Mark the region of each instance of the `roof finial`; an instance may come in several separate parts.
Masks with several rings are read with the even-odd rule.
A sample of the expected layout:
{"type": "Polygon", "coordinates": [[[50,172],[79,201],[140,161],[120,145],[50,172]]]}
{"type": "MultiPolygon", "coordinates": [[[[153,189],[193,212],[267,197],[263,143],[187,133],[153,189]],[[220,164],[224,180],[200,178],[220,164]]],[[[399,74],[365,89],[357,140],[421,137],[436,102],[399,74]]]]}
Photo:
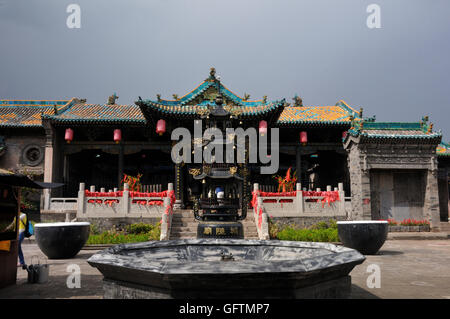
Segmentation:
{"type": "Polygon", "coordinates": [[[116,99],[120,98],[119,97],[119,95],[118,97],[114,91],[114,94],[108,97],[108,105],[115,105],[116,103],[116,99]]]}
{"type": "Polygon", "coordinates": [[[267,103],[267,95],[264,95],[263,98],[263,103],[267,103]]]}
{"type": "Polygon", "coordinates": [[[216,71],[214,67],[211,67],[210,70],[210,79],[214,79],[216,78],[215,74],[216,76],[216,71]]]}
{"type": "Polygon", "coordinates": [[[157,97],[157,101],[160,102],[161,100],[161,94],[157,94],[156,97],[157,97]]]}
{"type": "Polygon", "coordinates": [[[301,97],[300,97],[296,94],[293,99],[294,103],[294,106],[298,107],[302,107],[303,106],[303,102],[301,97]]]}
{"type": "Polygon", "coordinates": [[[359,115],[362,119],[363,115],[363,108],[361,107],[359,113],[359,115]]]}
{"type": "Polygon", "coordinates": [[[250,96],[249,94],[245,93],[243,99],[243,101],[245,101],[249,100],[250,96]]]}

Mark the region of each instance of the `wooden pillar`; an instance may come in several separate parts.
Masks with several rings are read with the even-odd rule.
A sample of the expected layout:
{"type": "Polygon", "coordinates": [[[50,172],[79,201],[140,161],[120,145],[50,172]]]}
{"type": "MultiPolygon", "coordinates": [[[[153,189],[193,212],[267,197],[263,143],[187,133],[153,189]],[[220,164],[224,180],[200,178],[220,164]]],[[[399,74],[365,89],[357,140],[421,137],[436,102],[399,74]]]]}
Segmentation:
{"type": "Polygon", "coordinates": [[[296,149],[296,165],[297,177],[297,181],[301,183],[302,182],[301,178],[302,174],[301,169],[301,147],[299,144],[296,149]]]}
{"type": "Polygon", "coordinates": [[[70,162],[69,161],[69,155],[65,154],[63,156],[64,160],[63,175],[63,181],[64,185],[63,188],[63,197],[65,197],[68,195],[66,194],[64,194],[65,193],[69,190],[68,186],[70,181],[69,178],[70,178],[69,173],[70,162]]]}
{"type": "Polygon", "coordinates": [[[118,163],[118,186],[120,187],[123,178],[124,156],[124,147],[122,143],[120,142],[118,146],[119,146],[118,163]]]}
{"type": "Polygon", "coordinates": [[[183,179],[183,169],[182,164],[175,164],[175,190],[176,200],[174,206],[175,209],[179,209],[184,208],[184,204],[183,179]]]}

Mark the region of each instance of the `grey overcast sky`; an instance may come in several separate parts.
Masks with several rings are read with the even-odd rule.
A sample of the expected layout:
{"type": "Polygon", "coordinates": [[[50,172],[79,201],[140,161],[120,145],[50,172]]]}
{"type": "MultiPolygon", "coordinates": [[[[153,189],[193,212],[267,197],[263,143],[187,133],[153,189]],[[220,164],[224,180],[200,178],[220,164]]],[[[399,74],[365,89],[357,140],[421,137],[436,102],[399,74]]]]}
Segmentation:
{"type": "Polygon", "coordinates": [[[213,65],[225,85],[239,95],[247,93],[256,99],[268,94],[269,100],[285,98],[290,102],[295,93],[302,97],[305,105],[333,105],[341,98],[355,108],[363,107],[365,116],[376,115],[378,121],[419,121],[423,115],[429,115],[435,129],[442,129],[446,141],[450,141],[450,0],[311,0],[305,1],[283,0],[55,0],[0,0],[0,98],[19,99],[61,99],[73,97],[87,98],[89,103],[106,103],[108,96],[115,92],[119,95],[118,104],[132,104],[138,97],[155,98],[157,93],[170,100],[173,94],[184,95],[208,76],[209,68],[213,65]],[[69,29],[66,24],[67,17],[66,8],[73,2],[81,7],[81,29],[69,29]],[[367,28],[367,6],[374,3],[381,7],[381,29],[367,28]]]}

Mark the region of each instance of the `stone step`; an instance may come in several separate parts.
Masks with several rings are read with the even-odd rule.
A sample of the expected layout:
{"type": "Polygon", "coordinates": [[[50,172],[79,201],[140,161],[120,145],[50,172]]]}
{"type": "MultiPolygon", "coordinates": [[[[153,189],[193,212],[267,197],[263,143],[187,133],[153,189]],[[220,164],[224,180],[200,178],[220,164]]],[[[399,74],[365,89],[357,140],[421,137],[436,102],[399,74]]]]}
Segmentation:
{"type": "MultiPolygon", "coordinates": [[[[198,223],[198,222],[195,218],[183,217],[182,218],[173,216],[175,217],[172,217],[172,223],[184,222],[187,223],[198,223]]],[[[237,221],[243,224],[241,225],[256,225],[255,222],[256,221],[244,220],[237,221]]]]}
{"type": "Polygon", "coordinates": [[[171,233],[170,236],[171,238],[178,237],[182,237],[193,238],[197,237],[197,232],[184,232],[180,233],[174,232],[176,233],[171,233]]]}
{"type": "Polygon", "coordinates": [[[183,239],[196,239],[196,236],[174,236],[172,237],[171,235],[170,239],[172,240],[183,239]]]}
{"type": "MultiPolygon", "coordinates": [[[[196,234],[194,235],[188,235],[182,234],[184,235],[171,235],[170,238],[171,240],[182,239],[197,239],[196,234]]],[[[245,239],[255,240],[259,240],[258,236],[245,236],[245,239]]]]}
{"type": "Polygon", "coordinates": [[[195,232],[197,231],[197,227],[178,227],[172,226],[171,231],[171,233],[178,233],[191,232],[195,232]]]}
{"type": "MultiPolygon", "coordinates": [[[[185,211],[183,212],[174,212],[173,215],[174,218],[187,218],[189,217],[194,218],[194,213],[192,212],[185,211]]],[[[246,220],[254,220],[254,218],[252,214],[248,214],[246,217],[246,220]]]]}
{"type": "MultiPolygon", "coordinates": [[[[176,229],[172,229],[171,234],[171,238],[174,237],[187,236],[187,237],[191,236],[196,237],[197,233],[197,232],[196,228],[195,230],[182,229],[184,230],[176,229]]],[[[244,237],[247,238],[253,237],[257,238],[259,236],[258,235],[257,231],[245,231],[244,229],[244,237]]]]}
{"type": "Polygon", "coordinates": [[[196,222],[198,221],[193,218],[172,218],[172,221],[175,222],[196,222]]]}
{"type": "MultiPolygon", "coordinates": [[[[193,229],[197,229],[198,225],[198,223],[191,223],[187,224],[179,223],[172,223],[172,229],[193,229]]],[[[243,225],[243,229],[247,231],[256,231],[256,227],[253,225],[243,225]]]]}
{"type": "Polygon", "coordinates": [[[194,213],[191,211],[181,211],[183,212],[174,211],[173,215],[174,217],[177,216],[188,217],[192,217],[192,218],[194,217],[194,213]]]}
{"type": "Polygon", "coordinates": [[[172,226],[175,227],[196,227],[198,226],[198,222],[190,222],[186,221],[182,222],[178,221],[173,221],[172,219],[172,226]]]}
{"type": "MultiPolygon", "coordinates": [[[[173,220],[174,219],[178,219],[195,220],[195,216],[193,215],[186,216],[180,215],[172,215],[173,220]]],[[[240,221],[242,222],[255,222],[255,220],[256,219],[247,217],[243,220],[240,221]]]]}
{"type": "MultiPolygon", "coordinates": [[[[195,220],[194,214],[192,210],[175,210],[172,219],[172,224],[170,238],[173,239],[181,239],[196,238],[197,234],[197,229],[199,221],[195,220]]],[[[239,221],[243,224],[244,236],[247,239],[258,239],[258,236],[254,216],[249,212],[245,220],[239,221]]]]}

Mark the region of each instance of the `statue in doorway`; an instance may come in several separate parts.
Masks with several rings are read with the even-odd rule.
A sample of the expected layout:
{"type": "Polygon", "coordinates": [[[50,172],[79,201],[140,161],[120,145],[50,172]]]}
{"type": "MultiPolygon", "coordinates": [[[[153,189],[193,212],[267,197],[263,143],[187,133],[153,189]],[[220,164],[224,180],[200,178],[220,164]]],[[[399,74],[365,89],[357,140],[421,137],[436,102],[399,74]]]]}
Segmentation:
{"type": "Polygon", "coordinates": [[[314,190],[317,188],[319,181],[319,165],[318,163],[314,163],[307,171],[307,173],[309,177],[309,188],[310,190],[314,190]]]}

